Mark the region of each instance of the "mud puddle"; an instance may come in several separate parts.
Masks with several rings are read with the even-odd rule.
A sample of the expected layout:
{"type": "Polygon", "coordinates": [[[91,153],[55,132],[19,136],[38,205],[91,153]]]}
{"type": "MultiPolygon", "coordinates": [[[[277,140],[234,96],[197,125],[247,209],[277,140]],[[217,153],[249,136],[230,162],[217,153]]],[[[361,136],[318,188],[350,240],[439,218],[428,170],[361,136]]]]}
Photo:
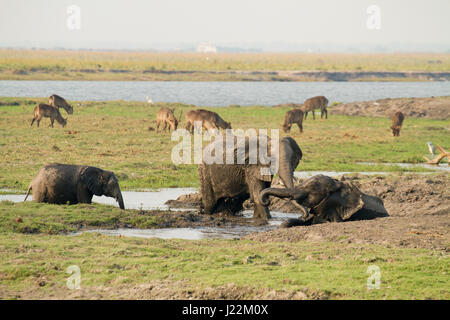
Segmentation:
{"type": "MultiPolygon", "coordinates": [[[[250,234],[258,232],[264,232],[276,229],[285,220],[289,218],[298,218],[299,214],[276,212],[271,212],[272,217],[266,225],[255,226],[249,225],[235,225],[224,227],[194,227],[145,229],[129,228],[107,229],[96,229],[83,231],[69,234],[71,236],[81,235],[83,233],[99,233],[104,235],[113,236],[148,238],[175,239],[191,240],[212,239],[237,239],[250,234]]],[[[251,220],[253,216],[253,211],[249,210],[245,210],[242,214],[242,218],[251,220]]]]}
{"type": "MultiPolygon", "coordinates": [[[[165,188],[153,191],[123,191],[122,194],[124,201],[125,209],[152,210],[169,210],[169,206],[165,204],[166,200],[175,199],[184,194],[197,192],[197,189],[193,188],[165,188]]],[[[0,194],[0,201],[7,200],[15,202],[21,202],[25,199],[25,194],[0,194]]],[[[96,203],[118,206],[117,202],[112,198],[104,196],[94,196],[92,201],[96,203]]],[[[179,210],[188,211],[193,209],[184,208],[172,209],[170,210],[179,210]]],[[[31,201],[33,197],[29,196],[27,201],[31,201]]]]}

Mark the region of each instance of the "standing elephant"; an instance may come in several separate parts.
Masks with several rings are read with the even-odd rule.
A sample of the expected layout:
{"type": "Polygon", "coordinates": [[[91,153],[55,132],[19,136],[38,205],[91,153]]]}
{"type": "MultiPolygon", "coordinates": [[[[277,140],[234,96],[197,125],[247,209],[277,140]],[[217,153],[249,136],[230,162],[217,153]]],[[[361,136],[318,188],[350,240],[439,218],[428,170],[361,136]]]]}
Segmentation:
{"type": "MultiPolygon", "coordinates": [[[[250,197],[254,204],[254,218],[263,219],[267,219],[271,217],[268,208],[261,203],[259,196],[260,192],[271,185],[273,175],[262,175],[261,168],[269,168],[270,164],[262,164],[259,162],[255,164],[250,164],[249,157],[249,143],[251,139],[256,139],[256,137],[245,138],[245,151],[243,164],[226,164],[225,160],[222,164],[206,164],[205,161],[199,166],[200,190],[202,201],[202,208],[205,214],[211,214],[225,209],[234,213],[242,210],[242,203],[250,197]]],[[[289,188],[293,188],[293,172],[298,165],[302,157],[302,152],[295,140],[290,137],[285,137],[280,141],[278,158],[279,166],[278,174],[285,185],[289,188]]],[[[238,146],[232,146],[234,155],[237,157],[238,153],[243,152],[238,146]]],[[[207,147],[205,149],[216,143],[219,143],[215,141],[207,147]]],[[[226,153],[226,149],[223,153],[225,158],[226,153]]],[[[203,157],[205,160],[205,151],[203,157]]]]}
{"type": "Polygon", "coordinates": [[[123,199],[117,179],[113,172],[103,170],[95,167],[63,164],[49,164],[40,169],[38,173],[31,183],[28,190],[24,201],[26,200],[31,190],[33,190],[33,201],[61,204],[91,203],[93,195],[101,196],[103,195],[115,198],[118,203],[120,208],[124,210],[124,204],[123,199]]]}
{"type": "Polygon", "coordinates": [[[269,188],[262,190],[259,196],[262,204],[266,206],[270,204],[267,196],[292,199],[300,205],[309,208],[309,214],[297,223],[289,222],[293,225],[300,225],[306,222],[314,224],[325,222],[335,222],[344,221],[349,219],[358,212],[362,212],[361,216],[367,215],[364,218],[388,216],[388,214],[381,199],[363,193],[355,186],[351,183],[343,182],[324,175],[317,175],[305,180],[294,188],[269,188]]]}

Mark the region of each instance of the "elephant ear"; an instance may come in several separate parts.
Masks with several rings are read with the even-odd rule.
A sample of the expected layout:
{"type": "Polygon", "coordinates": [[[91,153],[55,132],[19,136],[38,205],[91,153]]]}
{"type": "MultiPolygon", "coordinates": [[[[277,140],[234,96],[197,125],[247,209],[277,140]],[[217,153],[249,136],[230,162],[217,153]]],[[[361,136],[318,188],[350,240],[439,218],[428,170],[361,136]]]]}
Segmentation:
{"type": "Polygon", "coordinates": [[[103,195],[102,176],[103,170],[93,167],[88,167],[82,171],[81,174],[80,179],[82,183],[86,185],[87,189],[95,195],[99,196],[103,195]]]}
{"type": "MultiPolygon", "coordinates": [[[[257,178],[257,179],[262,181],[271,182],[273,175],[269,174],[263,174],[261,170],[263,168],[269,169],[271,163],[262,165],[260,162],[260,155],[259,150],[260,146],[259,143],[258,136],[252,136],[248,137],[245,137],[245,148],[241,148],[236,142],[234,149],[234,158],[238,164],[243,162],[241,162],[243,159],[244,165],[247,169],[247,174],[257,178]],[[254,163],[255,159],[257,163],[254,163]],[[256,158],[254,159],[254,155],[256,158]]],[[[271,147],[270,144],[270,140],[268,137],[268,145],[269,151],[271,147]]],[[[267,158],[264,162],[269,162],[271,158],[267,158]]]]}
{"type": "Polygon", "coordinates": [[[285,137],[280,141],[279,156],[279,170],[278,174],[284,184],[288,188],[293,188],[293,174],[299,163],[302,157],[302,152],[300,148],[294,139],[290,137],[285,137]]]}
{"type": "Polygon", "coordinates": [[[299,146],[295,140],[293,138],[289,137],[284,137],[282,140],[283,144],[284,142],[288,142],[290,146],[293,153],[291,158],[290,161],[292,170],[294,171],[297,167],[303,155],[301,150],[299,146]]]}
{"type": "Polygon", "coordinates": [[[323,221],[329,221],[334,222],[347,220],[362,208],[364,205],[362,198],[362,192],[357,187],[352,184],[342,183],[341,188],[333,192],[327,197],[322,200],[321,203],[314,208],[318,218],[323,221]]]}

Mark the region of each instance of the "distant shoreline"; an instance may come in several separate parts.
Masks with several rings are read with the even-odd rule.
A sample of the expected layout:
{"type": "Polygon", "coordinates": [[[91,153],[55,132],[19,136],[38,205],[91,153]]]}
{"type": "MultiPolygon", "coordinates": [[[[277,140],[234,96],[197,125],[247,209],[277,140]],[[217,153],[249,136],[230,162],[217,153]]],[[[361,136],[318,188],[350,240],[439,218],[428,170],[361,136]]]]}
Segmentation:
{"type": "Polygon", "coordinates": [[[122,69],[103,70],[89,69],[53,71],[35,69],[31,71],[27,70],[4,70],[0,72],[0,80],[57,80],[112,81],[249,81],[300,82],[317,81],[340,82],[383,81],[450,81],[450,72],[395,71],[235,71],[173,70],[147,70],[141,71],[122,69]]]}
{"type": "Polygon", "coordinates": [[[450,81],[450,53],[411,53],[367,54],[359,53],[349,54],[341,53],[253,53],[243,54],[221,53],[196,53],[77,51],[45,50],[0,50],[0,80],[93,80],[106,81],[110,80],[123,81],[287,81],[295,82],[304,81],[450,81]]]}

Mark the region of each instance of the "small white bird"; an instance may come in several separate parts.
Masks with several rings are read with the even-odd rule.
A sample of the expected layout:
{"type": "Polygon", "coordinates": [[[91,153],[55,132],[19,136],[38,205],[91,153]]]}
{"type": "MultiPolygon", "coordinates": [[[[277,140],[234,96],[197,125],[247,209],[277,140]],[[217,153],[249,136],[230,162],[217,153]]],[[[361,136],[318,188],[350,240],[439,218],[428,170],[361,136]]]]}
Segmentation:
{"type": "Polygon", "coordinates": [[[146,95],[146,99],[147,103],[152,104],[153,104],[153,102],[148,95],[147,97],[146,95]]]}
{"type": "Polygon", "coordinates": [[[428,147],[430,153],[434,156],[435,154],[435,147],[431,141],[426,143],[428,147]]]}

